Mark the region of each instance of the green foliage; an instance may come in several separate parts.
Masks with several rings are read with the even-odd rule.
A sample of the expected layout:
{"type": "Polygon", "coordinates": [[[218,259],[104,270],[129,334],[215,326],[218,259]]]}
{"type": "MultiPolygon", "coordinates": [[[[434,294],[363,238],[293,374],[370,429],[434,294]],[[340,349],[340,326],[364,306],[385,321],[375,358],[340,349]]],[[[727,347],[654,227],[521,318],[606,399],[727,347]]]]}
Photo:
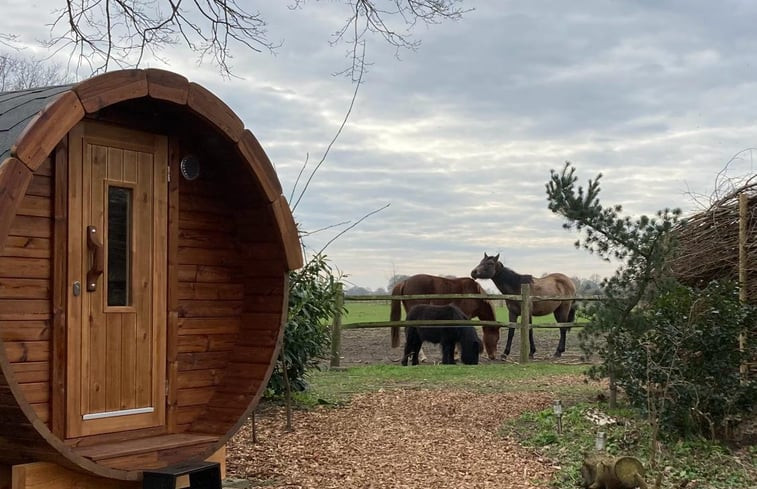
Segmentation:
{"type": "Polygon", "coordinates": [[[742,489],[751,488],[757,471],[757,457],[753,454],[734,454],[722,445],[698,438],[685,441],[673,441],[661,444],[659,460],[655,466],[648,463],[650,456],[649,447],[653,434],[648,424],[642,422],[628,410],[608,410],[593,404],[581,403],[564,408],[561,436],[556,433],[556,420],[551,408],[536,412],[527,412],[514,420],[507,422],[500,430],[501,434],[513,437],[524,445],[555,461],[559,468],[552,481],[552,486],[557,488],[576,487],[581,483],[580,468],[585,454],[593,451],[596,431],[605,431],[607,439],[607,452],[613,455],[631,455],[644,462],[648,487],[653,487],[653,482],[659,475],[662,489],[699,486],[703,489],[742,489]],[[600,412],[611,416],[616,422],[600,427],[591,422],[587,416],[588,412],[600,412]]]}
{"type": "Polygon", "coordinates": [[[269,394],[280,395],[285,391],[283,369],[286,364],[286,371],[292,390],[301,391],[308,387],[304,375],[309,368],[317,368],[319,360],[325,355],[330,345],[330,323],[336,311],[336,297],[340,290],[337,279],[328,263],[326,256],[318,254],[305,264],[303,268],[290,273],[288,318],[284,333],[283,352],[283,365],[280,357],[268,385],[269,394]]]}
{"type": "Polygon", "coordinates": [[[679,219],[681,211],[665,209],[652,218],[643,215],[637,219],[621,216],[622,206],[604,208],[599,200],[601,174],[585,188],[576,185],[575,169],[567,163],[560,174],[552,170],[547,189],[550,210],[567,218],[565,228],[578,230],[582,236],[575,244],[606,260],[615,259],[622,264],[612,277],[604,281],[603,288],[606,300],[592,304],[585,309],[592,323],[578,335],[584,353],[601,355],[602,363],[589,372],[595,377],[607,375],[613,383],[623,387],[634,406],[648,414],[653,425],[671,433],[684,434],[703,430],[712,435],[727,416],[752,407],[745,399],[755,394],[754,384],[739,382],[738,369],[741,358],[736,341],[740,330],[754,324],[754,310],[738,302],[734,286],[719,282],[699,291],[685,287],[676,281],[667,265],[675,252],[675,228],[686,224],[679,219]]]}
{"type": "Polygon", "coordinates": [[[683,434],[702,431],[713,438],[721,431],[726,418],[736,419],[754,409],[753,400],[757,398],[757,383],[740,378],[739,367],[756,345],[748,345],[746,352],[739,351],[738,337],[740,332],[757,323],[757,308],[743,304],[739,300],[737,288],[730,282],[713,282],[702,290],[696,290],[671,281],[657,291],[657,296],[638,313],[642,327],[619,332],[618,343],[630,346],[618,352],[618,358],[624,368],[619,372],[617,381],[627,394],[632,404],[658,417],[663,429],[683,434]]]}

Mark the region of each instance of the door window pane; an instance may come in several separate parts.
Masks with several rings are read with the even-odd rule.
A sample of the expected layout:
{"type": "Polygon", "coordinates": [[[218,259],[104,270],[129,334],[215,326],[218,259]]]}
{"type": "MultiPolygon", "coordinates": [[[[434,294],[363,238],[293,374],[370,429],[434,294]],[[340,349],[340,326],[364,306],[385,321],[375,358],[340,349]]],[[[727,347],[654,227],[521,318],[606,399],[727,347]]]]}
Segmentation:
{"type": "Polygon", "coordinates": [[[130,258],[132,193],[131,189],[113,186],[108,186],[108,206],[107,267],[108,280],[107,293],[108,306],[126,306],[131,304],[131,295],[130,258]]]}

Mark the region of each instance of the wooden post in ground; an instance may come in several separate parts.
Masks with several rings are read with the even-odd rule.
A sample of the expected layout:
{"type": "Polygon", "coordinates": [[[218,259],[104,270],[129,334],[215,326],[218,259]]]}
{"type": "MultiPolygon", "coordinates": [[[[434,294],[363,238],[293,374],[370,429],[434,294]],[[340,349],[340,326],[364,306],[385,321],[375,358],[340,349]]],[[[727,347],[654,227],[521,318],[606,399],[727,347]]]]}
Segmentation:
{"type": "Polygon", "coordinates": [[[531,314],[531,295],[530,284],[523,284],[521,287],[521,293],[522,297],[521,302],[521,313],[520,320],[521,324],[520,329],[520,362],[525,364],[528,360],[529,350],[529,340],[528,342],[531,314]]]}
{"type": "Polygon", "coordinates": [[[341,316],[344,302],[343,289],[342,283],[337,283],[337,289],[335,301],[335,312],[332,325],[331,338],[331,354],[330,367],[340,367],[341,340],[341,330],[342,318],[341,316]]]}
{"type": "MultiPolygon", "coordinates": [[[[747,302],[748,283],[747,282],[747,263],[748,259],[747,248],[748,200],[746,192],[739,193],[739,242],[738,246],[739,256],[738,268],[739,298],[742,303],[747,302]]],[[[746,359],[741,361],[740,372],[742,380],[746,380],[748,373],[748,364],[746,359]]],[[[739,350],[743,353],[746,348],[746,338],[745,333],[743,330],[739,335],[739,350]]]]}

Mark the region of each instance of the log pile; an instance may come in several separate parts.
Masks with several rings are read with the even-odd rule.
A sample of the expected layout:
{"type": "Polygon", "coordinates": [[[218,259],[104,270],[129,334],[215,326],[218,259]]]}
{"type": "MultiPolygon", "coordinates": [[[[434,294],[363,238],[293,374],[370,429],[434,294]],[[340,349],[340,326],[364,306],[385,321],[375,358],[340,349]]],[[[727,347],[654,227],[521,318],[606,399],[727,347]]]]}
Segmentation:
{"type": "Polygon", "coordinates": [[[672,264],[672,269],[677,278],[684,283],[691,286],[702,287],[712,280],[721,279],[738,280],[739,252],[739,195],[743,193],[747,196],[747,281],[747,297],[749,302],[757,302],[757,177],[752,177],[742,185],[716,200],[706,209],[690,217],[677,230],[679,245],[678,253],[672,264]]]}

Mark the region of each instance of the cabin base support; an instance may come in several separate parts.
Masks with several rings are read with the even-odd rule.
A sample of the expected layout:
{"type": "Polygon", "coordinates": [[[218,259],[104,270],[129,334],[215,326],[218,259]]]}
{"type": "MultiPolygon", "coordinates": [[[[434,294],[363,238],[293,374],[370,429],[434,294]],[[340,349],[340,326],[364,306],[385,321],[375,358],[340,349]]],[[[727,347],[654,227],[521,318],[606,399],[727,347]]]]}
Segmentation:
{"type": "Polygon", "coordinates": [[[216,462],[201,462],[197,463],[185,463],[154,470],[144,472],[143,477],[143,489],[173,489],[177,486],[177,481],[181,476],[188,475],[190,489],[221,489],[221,473],[220,464],[216,462]]]}
{"type": "MultiPolygon", "coordinates": [[[[53,463],[43,462],[35,462],[19,465],[0,465],[0,489],[138,489],[142,488],[142,483],[137,481],[122,481],[104,478],[73,471],[53,463]]],[[[207,460],[219,466],[220,477],[224,478],[226,469],[225,460],[226,452],[224,445],[207,460]]],[[[190,476],[185,473],[175,479],[175,485],[170,488],[181,489],[196,486],[190,486],[190,476]]],[[[198,486],[196,487],[221,487],[219,486],[198,486]]]]}
{"type": "Polygon", "coordinates": [[[4,480],[0,477],[0,489],[47,489],[51,488],[60,489],[139,489],[140,482],[121,481],[89,475],[67,469],[54,463],[42,462],[35,462],[11,466],[9,485],[4,485],[4,480]]]}

